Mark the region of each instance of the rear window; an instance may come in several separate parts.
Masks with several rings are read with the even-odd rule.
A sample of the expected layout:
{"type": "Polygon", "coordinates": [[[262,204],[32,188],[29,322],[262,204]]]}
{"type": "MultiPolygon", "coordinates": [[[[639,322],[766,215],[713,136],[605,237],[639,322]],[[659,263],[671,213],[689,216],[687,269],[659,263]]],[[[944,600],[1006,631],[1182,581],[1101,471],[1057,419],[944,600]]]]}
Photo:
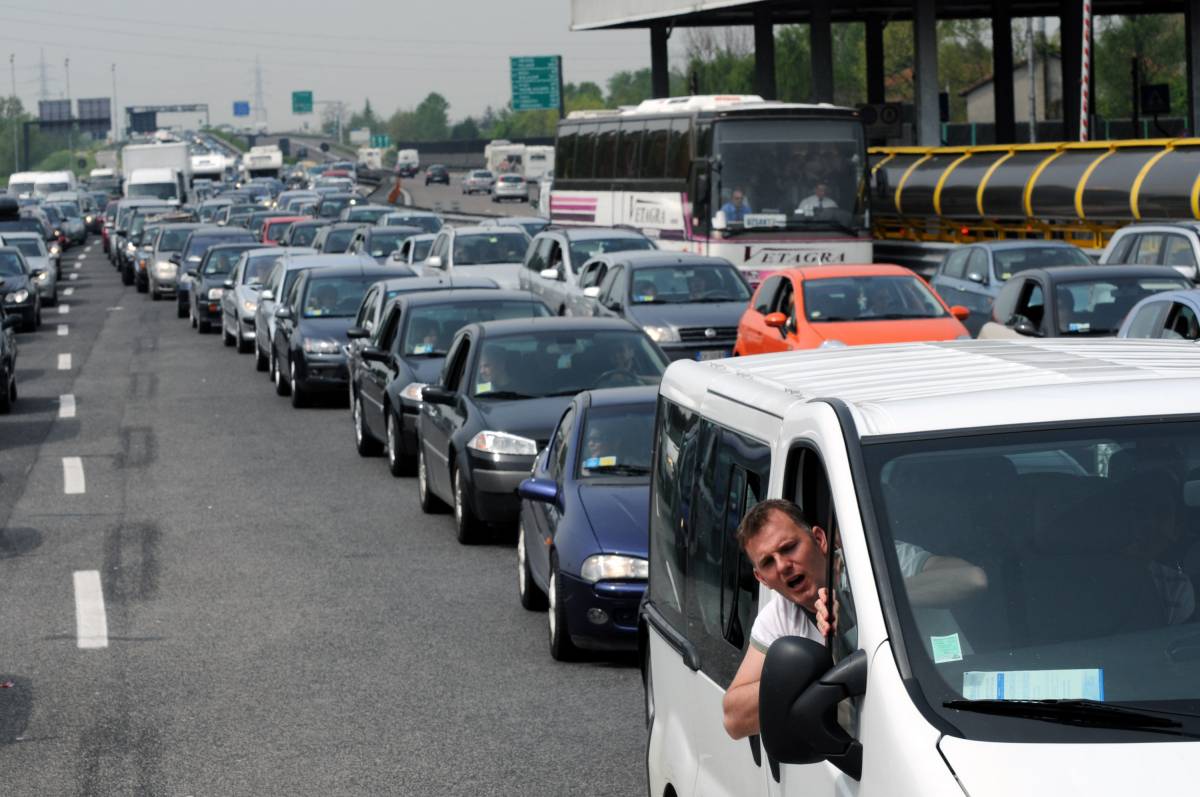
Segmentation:
{"type": "Polygon", "coordinates": [[[468,324],[495,320],[541,317],[550,315],[548,308],[540,301],[500,300],[457,305],[416,306],[407,313],[402,345],[402,350],[405,356],[445,356],[457,331],[468,324]]]}
{"type": "Polygon", "coordinates": [[[995,277],[1004,282],[1015,274],[1028,269],[1070,265],[1094,265],[1089,257],[1081,250],[1075,247],[1059,246],[1052,247],[1040,246],[998,250],[993,253],[995,277]]]}
{"type": "Polygon", "coordinates": [[[578,241],[570,241],[569,246],[572,262],[576,266],[581,265],[586,261],[597,255],[612,252],[652,250],[656,248],[653,242],[645,238],[629,236],[610,238],[596,238],[578,241]]]}
{"type": "Polygon", "coordinates": [[[420,228],[427,233],[436,233],[442,228],[443,224],[439,218],[434,216],[392,216],[386,219],[386,226],[408,226],[420,228]]]}
{"type": "Polygon", "coordinates": [[[247,230],[244,235],[237,235],[193,237],[187,245],[186,259],[201,258],[210,246],[225,243],[234,243],[242,241],[254,242],[254,238],[247,230]]]}
{"type": "Polygon", "coordinates": [[[367,288],[379,279],[369,277],[317,277],[308,282],[302,304],[304,318],[333,318],[352,317],[356,315],[367,288]]]}
{"type": "Polygon", "coordinates": [[[1094,280],[1059,283],[1054,289],[1058,313],[1058,332],[1067,336],[1109,335],[1115,334],[1127,313],[1137,302],[1153,293],[1191,287],[1189,282],[1181,276],[1178,280],[1167,277],[1131,278],[1103,278],[1094,280]]]}
{"type": "Polygon", "coordinates": [[[454,266],[482,265],[506,263],[515,263],[523,261],[528,244],[528,238],[522,233],[497,232],[460,235],[454,239],[454,266]]]}
{"type": "Polygon", "coordinates": [[[21,251],[27,258],[32,257],[45,257],[46,253],[41,242],[35,239],[17,239],[15,240],[5,241],[4,245],[14,247],[21,251]]]}

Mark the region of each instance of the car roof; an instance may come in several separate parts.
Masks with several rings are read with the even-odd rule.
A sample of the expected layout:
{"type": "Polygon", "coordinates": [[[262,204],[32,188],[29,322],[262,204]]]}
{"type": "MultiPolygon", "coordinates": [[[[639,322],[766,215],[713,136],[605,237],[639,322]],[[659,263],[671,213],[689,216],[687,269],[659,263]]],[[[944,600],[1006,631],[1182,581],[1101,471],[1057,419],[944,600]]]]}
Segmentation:
{"type": "Polygon", "coordinates": [[[438,213],[431,211],[423,210],[412,208],[405,208],[401,209],[392,209],[389,215],[401,216],[424,217],[439,217],[438,213]]]}
{"type": "Polygon", "coordinates": [[[366,226],[362,228],[365,232],[371,233],[380,232],[385,232],[389,234],[402,233],[411,231],[412,235],[409,237],[414,237],[419,234],[425,234],[423,228],[401,225],[374,225],[372,226],[366,226]]]}
{"type": "Polygon", "coordinates": [[[15,239],[30,239],[44,241],[44,239],[39,233],[32,231],[6,231],[0,230],[0,240],[15,239]]]}
{"type": "Polygon", "coordinates": [[[680,252],[673,252],[658,250],[637,250],[612,253],[614,261],[626,263],[635,268],[645,268],[668,267],[684,264],[722,266],[732,267],[731,263],[724,258],[680,252]]]}
{"type": "MultiPolygon", "coordinates": [[[[350,253],[333,253],[312,255],[304,254],[293,254],[289,253],[283,262],[288,263],[301,263],[300,267],[321,267],[319,268],[346,266],[364,266],[369,264],[373,267],[377,266],[373,258],[368,256],[350,253]]],[[[392,266],[388,268],[399,268],[392,266]]]]}
{"type": "Polygon", "coordinates": [[[657,385],[637,386],[599,389],[583,391],[580,396],[584,406],[597,407],[604,407],[638,405],[643,404],[653,406],[657,401],[659,389],[657,385]]]}
{"type": "Polygon", "coordinates": [[[776,270],[762,275],[764,281],[771,277],[783,275],[789,276],[802,280],[829,278],[869,276],[916,276],[912,270],[893,264],[857,264],[855,265],[831,265],[815,266],[776,270]]]}
{"type": "Polygon", "coordinates": [[[1041,248],[1050,247],[1068,249],[1080,249],[1075,245],[1066,241],[1052,240],[1024,239],[1020,240],[984,241],[966,244],[962,246],[975,246],[994,251],[999,250],[1019,249],[1036,247],[1041,248]]]}
{"type": "Polygon", "coordinates": [[[366,225],[361,222],[347,221],[332,222],[328,226],[332,229],[350,229],[355,230],[366,225]]]}
{"type": "MultiPolygon", "coordinates": [[[[244,251],[262,248],[255,241],[246,241],[242,242],[232,242],[213,245],[206,250],[206,253],[228,249],[238,249],[244,251]]],[[[272,247],[272,249],[278,249],[278,247],[272,247]]]]}
{"type": "Polygon", "coordinates": [[[565,236],[570,240],[588,240],[602,238],[618,238],[622,237],[642,239],[646,237],[639,231],[631,229],[614,227],[566,227],[552,225],[538,233],[539,235],[557,233],[565,236]]]}
{"type": "Polygon", "coordinates": [[[389,205],[385,205],[374,203],[360,203],[346,210],[355,211],[366,209],[373,210],[385,210],[389,212],[393,212],[393,207],[389,205]]]}
{"type": "Polygon", "coordinates": [[[447,228],[456,235],[469,234],[491,235],[516,233],[525,235],[524,231],[517,227],[507,227],[503,228],[493,227],[488,227],[480,225],[464,225],[461,226],[447,228]]]}
{"type": "MultiPolygon", "coordinates": [[[[398,276],[397,272],[402,268],[407,269],[407,266],[385,266],[379,265],[371,258],[366,258],[366,262],[354,265],[339,265],[322,268],[322,276],[339,277],[353,277],[357,276],[374,277],[381,279],[398,276]]],[[[414,273],[409,270],[409,274],[414,273]]]]}
{"type": "MultiPolygon", "coordinates": [[[[1200,288],[1192,288],[1188,289],[1181,289],[1169,290],[1152,294],[1141,299],[1138,303],[1139,306],[1145,304],[1156,301],[1175,302],[1185,302],[1195,306],[1200,306],[1200,288]]],[[[4,237],[1,232],[0,237],[4,237]]],[[[34,235],[30,232],[28,235],[34,235]]]]}
{"type": "Polygon", "coordinates": [[[395,297],[397,301],[403,300],[406,305],[413,306],[455,304],[462,302],[487,301],[521,301],[540,305],[540,300],[528,291],[505,289],[458,288],[447,290],[415,291],[395,297]]]}
{"type": "Polygon", "coordinates": [[[403,287],[406,292],[412,291],[437,290],[447,291],[478,290],[482,289],[491,290],[499,289],[498,284],[492,279],[480,277],[461,277],[455,278],[451,276],[451,281],[450,285],[440,278],[422,277],[388,279],[384,281],[387,290],[403,287]]]}
{"type": "Polygon", "coordinates": [[[1023,275],[1040,274],[1054,282],[1097,280],[1107,278],[1174,277],[1182,280],[1186,278],[1175,269],[1169,266],[1135,265],[1097,265],[1095,266],[1059,266],[1027,270],[1019,273],[1023,275]]]}
{"type": "Polygon", "coordinates": [[[688,408],[698,409],[712,395],[745,408],[721,420],[741,429],[765,423],[775,430],[793,408],[834,399],[848,407],[860,437],[938,432],[1097,419],[1196,414],[1194,396],[1200,389],[1200,365],[1194,343],[1146,340],[1049,338],[1020,340],[978,340],[858,346],[731,358],[707,362],[676,361],[666,370],[661,395],[688,408]]]}
{"type": "Polygon", "coordinates": [[[576,317],[566,317],[552,316],[526,319],[509,319],[476,323],[469,326],[482,332],[485,337],[496,337],[533,332],[550,333],[557,331],[640,331],[629,322],[618,318],[576,317]]]}

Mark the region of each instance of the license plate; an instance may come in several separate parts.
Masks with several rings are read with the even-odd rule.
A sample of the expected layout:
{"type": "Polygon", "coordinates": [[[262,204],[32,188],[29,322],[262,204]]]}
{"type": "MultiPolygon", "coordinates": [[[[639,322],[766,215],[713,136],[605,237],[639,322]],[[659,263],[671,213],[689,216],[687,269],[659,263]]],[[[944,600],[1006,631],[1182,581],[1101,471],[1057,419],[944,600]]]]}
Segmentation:
{"type": "Polygon", "coordinates": [[[696,359],[699,361],[703,361],[721,359],[727,357],[728,353],[724,350],[705,350],[697,352],[696,359]]]}

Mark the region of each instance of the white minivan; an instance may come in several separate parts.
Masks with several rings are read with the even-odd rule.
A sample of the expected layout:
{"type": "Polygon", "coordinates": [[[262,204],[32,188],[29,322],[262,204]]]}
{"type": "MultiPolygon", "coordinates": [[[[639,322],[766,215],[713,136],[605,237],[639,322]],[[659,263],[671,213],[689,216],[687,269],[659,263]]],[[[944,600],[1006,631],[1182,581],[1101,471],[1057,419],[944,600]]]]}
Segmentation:
{"type": "Polygon", "coordinates": [[[1200,621],[1195,586],[1200,578],[1200,365],[1193,343],[1046,339],[1032,342],[973,341],[857,347],[672,364],[661,382],[650,498],[650,581],[640,623],[649,739],[647,769],[651,797],[698,795],[911,796],[1106,795],[1193,793],[1200,755],[1200,621]],[[760,585],[733,535],[746,510],[765,497],[792,499],[812,522],[833,533],[836,566],[823,580],[836,585],[839,626],[829,646],[793,635],[779,638],[768,648],[760,684],[760,734],[734,741],[723,728],[722,699],[745,653],[756,616],[781,598],[760,585]],[[913,551],[964,560],[986,573],[986,585],[947,602],[932,601],[912,569],[913,551]]]}

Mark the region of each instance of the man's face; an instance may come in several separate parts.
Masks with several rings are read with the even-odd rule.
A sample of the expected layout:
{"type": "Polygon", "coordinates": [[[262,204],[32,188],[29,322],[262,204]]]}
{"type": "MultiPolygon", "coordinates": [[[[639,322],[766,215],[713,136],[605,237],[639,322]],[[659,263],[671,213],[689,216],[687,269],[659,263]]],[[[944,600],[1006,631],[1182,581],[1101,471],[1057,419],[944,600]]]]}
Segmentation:
{"type": "Polygon", "coordinates": [[[826,195],[827,186],[823,183],[819,183],[814,187],[814,192],[817,197],[823,199],[826,195]]]}
{"type": "Polygon", "coordinates": [[[731,198],[733,206],[740,206],[743,201],[743,194],[739,191],[734,191],[731,198]]]}
{"type": "Polygon", "coordinates": [[[478,368],[478,382],[491,382],[495,380],[498,375],[498,368],[489,358],[485,358],[480,361],[478,368]]]}
{"type": "Polygon", "coordinates": [[[795,603],[811,611],[815,611],[818,589],[825,587],[827,542],[824,530],[814,526],[811,533],[796,524],[783,512],[774,511],[760,531],[747,542],[746,551],[758,581],[795,603]]]}

